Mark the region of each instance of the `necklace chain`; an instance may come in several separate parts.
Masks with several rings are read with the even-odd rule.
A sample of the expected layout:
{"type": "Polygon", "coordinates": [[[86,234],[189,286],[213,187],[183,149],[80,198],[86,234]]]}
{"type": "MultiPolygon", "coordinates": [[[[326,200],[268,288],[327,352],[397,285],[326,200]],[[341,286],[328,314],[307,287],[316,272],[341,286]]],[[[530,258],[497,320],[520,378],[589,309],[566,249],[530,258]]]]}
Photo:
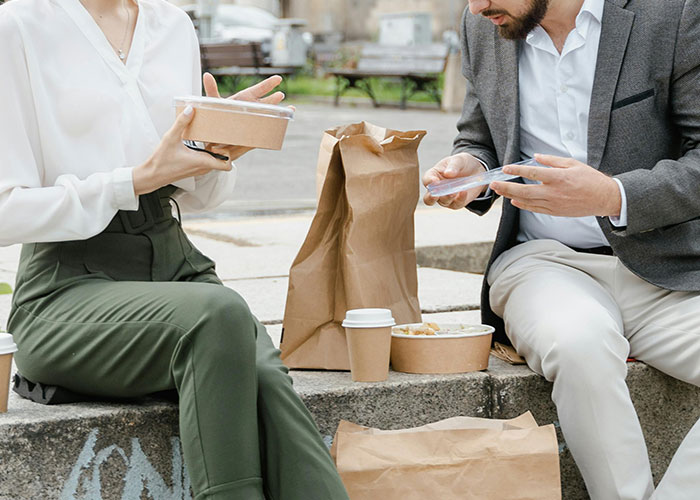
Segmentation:
{"type": "Polygon", "coordinates": [[[123,50],[129,28],[131,24],[130,15],[130,11],[126,4],[126,0],[123,5],[127,13],[127,22],[122,40],[120,45],[118,49],[118,55],[121,61],[125,61],[126,55],[123,50]]]}
{"type": "MultiPolygon", "coordinates": [[[[131,22],[130,10],[127,5],[128,0],[124,0],[122,4],[127,14],[127,21],[121,43],[118,47],[113,43],[105,33],[105,37],[108,42],[117,53],[119,58],[123,63],[126,58],[126,55],[124,51],[124,47],[128,33],[131,22]]],[[[93,17],[99,26],[98,16],[101,20],[102,16],[93,15],[93,17]]],[[[84,7],[89,11],[83,2],[83,0],[80,0],[84,7]]]]}

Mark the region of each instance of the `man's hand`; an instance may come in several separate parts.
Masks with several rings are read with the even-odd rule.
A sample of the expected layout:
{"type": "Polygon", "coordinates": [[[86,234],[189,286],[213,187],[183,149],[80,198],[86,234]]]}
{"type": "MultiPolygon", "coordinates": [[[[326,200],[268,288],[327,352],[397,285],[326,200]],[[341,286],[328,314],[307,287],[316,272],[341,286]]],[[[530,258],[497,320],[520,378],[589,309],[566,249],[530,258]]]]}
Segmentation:
{"type": "Polygon", "coordinates": [[[571,217],[596,216],[619,216],[621,208],[621,195],[618,185],[612,178],[581,162],[571,158],[536,154],[535,161],[552,168],[521,165],[508,165],[503,168],[504,172],[542,183],[540,184],[523,184],[508,182],[492,182],[490,188],[500,195],[510,199],[514,206],[521,209],[550,215],[571,217]]]}
{"type": "MultiPolygon", "coordinates": [[[[243,90],[228,98],[232,99],[277,105],[285,98],[284,92],[278,91],[269,95],[282,81],[282,77],[278,75],[274,75],[257,84],[243,90]]],[[[216,144],[207,144],[205,149],[228,156],[231,161],[234,161],[253,149],[248,147],[238,146],[232,146],[216,144]]],[[[206,97],[220,97],[216,80],[210,73],[203,74],[203,81],[206,97]]]]}
{"type": "MultiPolygon", "coordinates": [[[[435,182],[447,179],[452,179],[474,175],[485,171],[483,164],[473,156],[467,153],[459,153],[459,154],[447,157],[443,159],[439,162],[424,175],[422,182],[426,186],[435,182]]],[[[463,208],[481,195],[486,190],[485,186],[454,194],[440,197],[432,197],[429,192],[425,194],[424,199],[425,204],[431,206],[437,202],[441,206],[452,209],[459,209],[463,208]]]]}

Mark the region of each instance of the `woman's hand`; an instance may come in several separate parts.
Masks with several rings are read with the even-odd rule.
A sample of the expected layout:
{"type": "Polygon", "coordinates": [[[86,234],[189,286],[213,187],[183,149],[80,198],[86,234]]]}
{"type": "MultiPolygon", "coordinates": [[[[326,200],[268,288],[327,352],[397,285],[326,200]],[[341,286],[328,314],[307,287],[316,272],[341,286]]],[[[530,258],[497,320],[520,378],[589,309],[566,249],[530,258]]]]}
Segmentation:
{"type": "MultiPolygon", "coordinates": [[[[278,75],[274,75],[255,85],[245,89],[237,93],[230,97],[231,99],[277,105],[285,98],[284,92],[277,91],[268,96],[282,81],[282,77],[278,75]]],[[[207,144],[206,149],[229,157],[233,162],[254,148],[239,146],[232,146],[217,144],[207,144]]],[[[209,72],[203,75],[204,90],[207,97],[220,97],[216,80],[209,72]]]]}
{"type": "Polygon", "coordinates": [[[133,170],[133,182],[135,195],[147,194],[167,185],[182,179],[206,174],[213,170],[230,171],[232,167],[231,162],[218,160],[203,152],[194,151],[186,147],[182,141],[184,131],[191,121],[196,111],[189,105],[177,118],[170,130],[165,134],[156,150],[146,162],[133,170]]]}

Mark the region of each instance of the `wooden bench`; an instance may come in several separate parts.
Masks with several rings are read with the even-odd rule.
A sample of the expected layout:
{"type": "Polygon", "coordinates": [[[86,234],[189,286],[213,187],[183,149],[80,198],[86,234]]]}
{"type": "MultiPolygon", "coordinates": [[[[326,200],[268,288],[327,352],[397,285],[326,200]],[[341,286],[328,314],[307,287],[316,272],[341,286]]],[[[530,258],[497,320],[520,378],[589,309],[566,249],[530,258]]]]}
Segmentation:
{"type": "Polygon", "coordinates": [[[360,57],[356,69],[339,69],[328,72],[336,78],[336,86],[335,105],[338,106],[340,98],[349,88],[357,88],[365,92],[371,99],[375,107],[379,106],[375,93],[371,85],[371,78],[388,78],[400,80],[402,85],[401,102],[401,109],[405,109],[408,98],[419,92],[426,92],[430,94],[440,107],[441,103],[441,93],[439,87],[439,77],[445,70],[449,53],[449,46],[442,44],[433,44],[421,46],[391,46],[376,44],[366,44],[362,48],[360,57]]]}
{"type": "Polygon", "coordinates": [[[201,62],[203,71],[209,72],[215,76],[228,76],[232,78],[233,89],[237,88],[241,78],[249,76],[264,78],[274,75],[287,76],[294,74],[298,68],[290,67],[274,67],[269,64],[269,58],[265,57],[260,43],[252,43],[228,42],[220,43],[200,43],[201,62]]]}

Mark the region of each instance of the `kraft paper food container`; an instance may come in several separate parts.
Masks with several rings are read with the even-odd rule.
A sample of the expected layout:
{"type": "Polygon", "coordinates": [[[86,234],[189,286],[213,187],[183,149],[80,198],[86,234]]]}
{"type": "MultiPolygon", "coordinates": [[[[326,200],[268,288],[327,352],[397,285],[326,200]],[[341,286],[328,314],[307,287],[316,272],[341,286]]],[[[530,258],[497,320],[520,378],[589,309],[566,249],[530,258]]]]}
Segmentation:
{"type": "Polygon", "coordinates": [[[204,142],[276,150],[281,149],[289,121],[293,119],[294,111],[290,107],[219,98],[189,96],[191,97],[175,97],[173,102],[178,115],[190,104],[195,110],[194,118],[185,131],[183,139],[204,142]]]}
{"type": "Polygon", "coordinates": [[[0,333],[0,413],[6,412],[8,403],[9,393],[10,378],[13,354],[17,351],[17,347],[13,340],[12,334],[0,333]]]}
{"type": "Polygon", "coordinates": [[[392,330],[391,363],[395,371],[411,373],[434,374],[463,373],[487,369],[490,350],[493,327],[485,325],[438,324],[440,331],[435,335],[413,335],[397,333],[397,330],[412,327],[419,327],[424,324],[399,325],[392,330]]]}

